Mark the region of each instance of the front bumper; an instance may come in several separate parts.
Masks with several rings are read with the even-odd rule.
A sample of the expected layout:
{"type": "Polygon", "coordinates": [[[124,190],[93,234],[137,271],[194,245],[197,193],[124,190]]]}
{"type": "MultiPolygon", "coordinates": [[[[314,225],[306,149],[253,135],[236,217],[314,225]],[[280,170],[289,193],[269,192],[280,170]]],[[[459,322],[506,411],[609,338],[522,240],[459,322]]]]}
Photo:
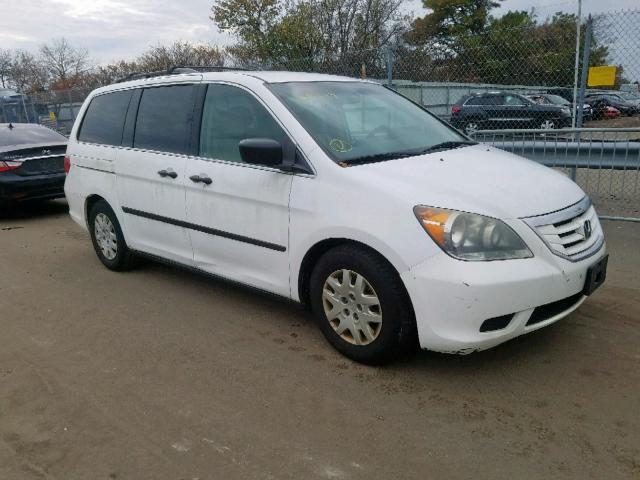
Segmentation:
{"type": "Polygon", "coordinates": [[[588,268],[598,262],[606,254],[606,245],[602,245],[598,252],[580,262],[571,262],[553,255],[549,252],[526,259],[485,262],[465,262],[454,259],[442,252],[405,272],[401,276],[408,290],[415,312],[420,344],[422,348],[442,352],[462,354],[487,349],[513,338],[549,325],[569,314],[587,298],[580,294],[584,287],[588,268]],[[481,327],[486,320],[504,316],[511,318],[505,328],[492,331],[481,331],[481,327]],[[527,325],[535,308],[552,303],[555,308],[537,310],[537,316],[541,311],[543,316],[534,323],[527,325]],[[558,302],[572,296],[566,303],[558,302]],[[545,318],[544,311],[549,312],[545,318]]]}
{"type": "Polygon", "coordinates": [[[65,173],[60,173],[24,176],[18,175],[11,172],[0,173],[0,203],[7,204],[25,201],[60,198],[64,196],[64,191],[65,173]]]}

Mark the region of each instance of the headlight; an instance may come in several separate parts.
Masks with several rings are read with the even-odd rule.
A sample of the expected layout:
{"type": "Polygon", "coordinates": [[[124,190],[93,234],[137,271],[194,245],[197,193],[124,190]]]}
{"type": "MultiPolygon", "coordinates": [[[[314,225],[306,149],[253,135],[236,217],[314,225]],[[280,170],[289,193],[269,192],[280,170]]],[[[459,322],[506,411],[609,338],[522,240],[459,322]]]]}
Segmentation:
{"type": "Polygon", "coordinates": [[[571,110],[568,108],[562,108],[562,112],[569,115],[571,114],[571,110]]]}
{"type": "Polygon", "coordinates": [[[414,208],[414,212],[421,225],[433,240],[449,255],[458,259],[472,261],[483,261],[528,258],[534,256],[519,236],[506,224],[500,220],[476,214],[419,205],[414,208]]]}

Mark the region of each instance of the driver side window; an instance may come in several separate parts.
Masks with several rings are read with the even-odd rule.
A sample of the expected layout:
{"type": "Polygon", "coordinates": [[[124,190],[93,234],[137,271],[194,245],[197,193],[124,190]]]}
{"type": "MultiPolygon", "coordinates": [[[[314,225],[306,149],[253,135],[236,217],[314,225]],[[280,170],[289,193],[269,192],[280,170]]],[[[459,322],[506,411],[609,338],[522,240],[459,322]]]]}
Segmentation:
{"type": "Polygon", "coordinates": [[[249,93],[244,90],[234,86],[219,84],[210,84],[207,89],[202,116],[199,156],[209,158],[237,162],[242,162],[238,145],[241,140],[248,138],[270,138],[278,141],[284,146],[288,140],[287,136],[271,115],[259,101],[249,93]]]}

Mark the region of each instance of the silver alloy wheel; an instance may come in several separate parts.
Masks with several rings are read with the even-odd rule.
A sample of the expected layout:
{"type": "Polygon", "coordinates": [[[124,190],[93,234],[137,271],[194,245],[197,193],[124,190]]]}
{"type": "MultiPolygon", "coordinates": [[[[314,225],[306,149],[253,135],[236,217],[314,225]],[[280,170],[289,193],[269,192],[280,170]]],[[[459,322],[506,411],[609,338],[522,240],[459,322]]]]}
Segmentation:
{"type": "Polygon", "coordinates": [[[98,213],[95,218],[94,223],[94,230],[96,241],[104,257],[109,260],[113,260],[117,254],[117,238],[114,226],[109,217],[102,213],[98,213]]]}
{"type": "Polygon", "coordinates": [[[473,122],[468,122],[465,127],[465,131],[468,135],[472,135],[476,133],[479,129],[479,127],[477,123],[473,122]]]}
{"type": "Polygon", "coordinates": [[[541,129],[554,129],[555,127],[555,123],[551,120],[544,120],[541,125],[541,129]]]}
{"type": "Polygon", "coordinates": [[[370,283],[359,273],[346,269],[334,271],[324,282],[322,297],[325,315],[331,326],[342,339],[354,345],[367,345],[375,341],[380,333],[382,325],[382,312],[379,298],[370,283]]]}

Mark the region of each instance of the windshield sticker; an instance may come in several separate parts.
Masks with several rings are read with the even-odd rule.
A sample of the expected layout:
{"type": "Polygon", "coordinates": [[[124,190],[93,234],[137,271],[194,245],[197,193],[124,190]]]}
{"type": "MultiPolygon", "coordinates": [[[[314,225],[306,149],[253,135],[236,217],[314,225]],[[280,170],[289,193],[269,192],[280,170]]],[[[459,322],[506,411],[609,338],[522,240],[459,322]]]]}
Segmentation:
{"type": "Polygon", "coordinates": [[[330,148],[336,152],[340,153],[344,153],[348,152],[352,150],[352,145],[345,141],[341,139],[333,138],[329,143],[330,148]]]}

